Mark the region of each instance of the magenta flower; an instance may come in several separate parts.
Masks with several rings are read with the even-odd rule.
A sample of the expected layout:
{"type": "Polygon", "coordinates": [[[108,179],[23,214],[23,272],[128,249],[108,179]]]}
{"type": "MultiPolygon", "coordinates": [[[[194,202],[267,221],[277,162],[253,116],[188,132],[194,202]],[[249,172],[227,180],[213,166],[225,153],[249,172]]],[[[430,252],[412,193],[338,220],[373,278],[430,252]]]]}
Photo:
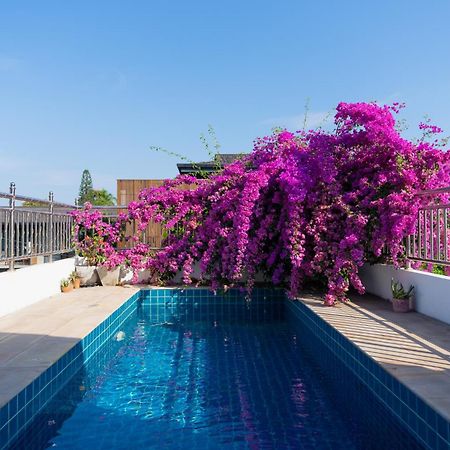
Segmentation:
{"type": "MultiPolygon", "coordinates": [[[[181,270],[183,283],[191,284],[195,265],[201,269],[201,280],[214,288],[242,285],[250,290],[259,278],[287,288],[291,296],[296,296],[308,280],[322,283],[327,289],[325,303],[329,305],[345,299],[350,286],[362,293],[364,288],[358,276],[359,269],[366,261],[375,261],[385,252],[397,264],[403,257],[403,239],[414,230],[420,201],[414,194],[418,190],[450,185],[450,154],[423,140],[416,143],[403,138],[396,129],[394,116],[404,105],[381,106],[371,103],[340,103],[337,107],[334,132],[315,131],[296,133],[285,131],[257,139],[252,152],[224,168],[221,172],[205,180],[183,175],[166,181],[163,186],[144,190],[137,201],[129,204],[128,215],[107,226],[100,214],[89,207],[75,213],[75,244],[78,251],[93,254],[101,264],[112,266],[125,263],[135,270],[147,268],[167,281],[181,270]],[[161,223],[167,235],[163,248],[153,253],[139,242],[141,234],[151,221],[161,223]],[[128,251],[119,250],[123,226],[129,219],[138,222],[138,233],[133,237],[134,247],[128,251]],[[83,236],[83,229],[91,231],[83,236]]],[[[431,133],[439,133],[440,128],[421,123],[420,128],[431,133]]]]}

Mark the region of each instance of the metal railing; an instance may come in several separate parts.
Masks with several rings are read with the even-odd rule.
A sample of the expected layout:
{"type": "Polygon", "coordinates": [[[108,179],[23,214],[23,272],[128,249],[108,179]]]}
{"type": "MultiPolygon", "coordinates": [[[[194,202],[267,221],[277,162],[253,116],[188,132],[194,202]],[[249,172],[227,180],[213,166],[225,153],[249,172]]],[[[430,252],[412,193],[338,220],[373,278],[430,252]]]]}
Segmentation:
{"type": "Polygon", "coordinates": [[[11,183],[9,193],[0,192],[0,199],[7,199],[7,206],[0,206],[0,264],[9,266],[9,269],[13,270],[16,262],[28,260],[40,256],[47,256],[50,262],[55,255],[67,253],[72,251],[72,230],[73,220],[69,212],[77,206],[54,201],[53,191],[49,193],[48,200],[37,199],[32,197],[17,195],[15,183],[11,183]],[[18,206],[16,202],[26,202],[31,206],[18,206]]]}
{"type": "Polygon", "coordinates": [[[421,197],[429,197],[427,204],[419,208],[418,213],[415,233],[406,238],[406,256],[409,260],[442,265],[450,265],[450,187],[432,190],[422,191],[416,194],[421,197]]]}

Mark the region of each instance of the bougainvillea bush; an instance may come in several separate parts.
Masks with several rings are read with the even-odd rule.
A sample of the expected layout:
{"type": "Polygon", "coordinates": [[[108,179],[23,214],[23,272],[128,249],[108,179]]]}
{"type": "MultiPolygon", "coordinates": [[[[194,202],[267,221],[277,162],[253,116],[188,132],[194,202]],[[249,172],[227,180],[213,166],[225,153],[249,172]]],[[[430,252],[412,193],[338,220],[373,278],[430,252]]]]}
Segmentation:
{"type": "Polygon", "coordinates": [[[88,265],[103,265],[109,268],[114,268],[124,263],[125,255],[117,250],[117,244],[123,239],[123,226],[128,219],[127,214],[121,214],[118,219],[112,223],[104,218],[101,212],[94,209],[90,203],[86,202],[83,209],[71,212],[74,219],[74,227],[73,232],[75,247],[79,255],[85,258],[88,265]]]}
{"type": "MultiPolygon", "coordinates": [[[[413,142],[401,137],[396,130],[394,116],[400,105],[382,106],[372,103],[342,103],[337,106],[334,132],[316,131],[290,133],[285,130],[257,140],[252,151],[208,179],[180,176],[160,187],[144,190],[137,201],[129,205],[128,217],[122,220],[135,220],[142,232],[150,221],[161,222],[168,232],[164,248],[150,255],[142,245],[123,256],[134,269],[147,268],[167,279],[181,270],[184,283],[191,284],[194,264],[200,264],[202,278],[214,288],[244,285],[250,290],[261,273],[275,285],[285,286],[294,297],[309,279],[320,280],[326,284],[326,304],[333,304],[338,300],[344,300],[350,285],[362,293],[364,289],[358,276],[358,269],[367,261],[379,257],[383,250],[397,263],[403,255],[402,239],[414,230],[416,215],[420,202],[413,196],[416,191],[450,184],[449,156],[432,141],[421,140],[413,142]]],[[[83,224],[90,215],[89,211],[80,212],[78,223],[83,224]]],[[[435,128],[425,130],[433,135],[441,130],[435,128]]]]}

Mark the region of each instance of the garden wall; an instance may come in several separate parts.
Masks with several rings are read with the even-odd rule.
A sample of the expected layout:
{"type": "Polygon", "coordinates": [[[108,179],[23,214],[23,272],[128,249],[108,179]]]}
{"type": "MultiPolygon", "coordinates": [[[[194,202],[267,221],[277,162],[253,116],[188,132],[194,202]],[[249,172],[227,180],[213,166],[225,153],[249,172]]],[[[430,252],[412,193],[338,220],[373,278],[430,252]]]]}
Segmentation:
{"type": "Polygon", "coordinates": [[[29,305],[39,300],[52,296],[60,291],[60,283],[61,279],[66,278],[74,269],[74,258],[68,258],[51,263],[34,265],[13,271],[0,273],[0,317],[29,305]]]}
{"type": "Polygon", "coordinates": [[[444,322],[450,324],[450,277],[430,273],[411,269],[396,269],[391,265],[378,264],[373,266],[365,265],[360,272],[361,279],[368,292],[379,296],[385,299],[391,299],[391,290],[390,286],[392,278],[399,281],[406,287],[415,285],[414,304],[416,311],[444,322]]]}

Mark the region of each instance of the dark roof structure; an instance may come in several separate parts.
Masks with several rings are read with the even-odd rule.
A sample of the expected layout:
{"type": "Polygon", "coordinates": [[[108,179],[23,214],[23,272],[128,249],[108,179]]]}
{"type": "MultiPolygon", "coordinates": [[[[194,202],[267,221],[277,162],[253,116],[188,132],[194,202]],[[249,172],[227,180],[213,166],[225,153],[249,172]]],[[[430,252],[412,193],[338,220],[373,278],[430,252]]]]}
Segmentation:
{"type": "Polygon", "coordinates": [[[242,156],[242,154],[217,154],[212,161],[208,161],[193,163],[178,163],[177,166],[180,174],[186,174],[193,175],[198,177],[202,177],[217,171],[221,169],[225,166],[233,162],[242,156]]]}

